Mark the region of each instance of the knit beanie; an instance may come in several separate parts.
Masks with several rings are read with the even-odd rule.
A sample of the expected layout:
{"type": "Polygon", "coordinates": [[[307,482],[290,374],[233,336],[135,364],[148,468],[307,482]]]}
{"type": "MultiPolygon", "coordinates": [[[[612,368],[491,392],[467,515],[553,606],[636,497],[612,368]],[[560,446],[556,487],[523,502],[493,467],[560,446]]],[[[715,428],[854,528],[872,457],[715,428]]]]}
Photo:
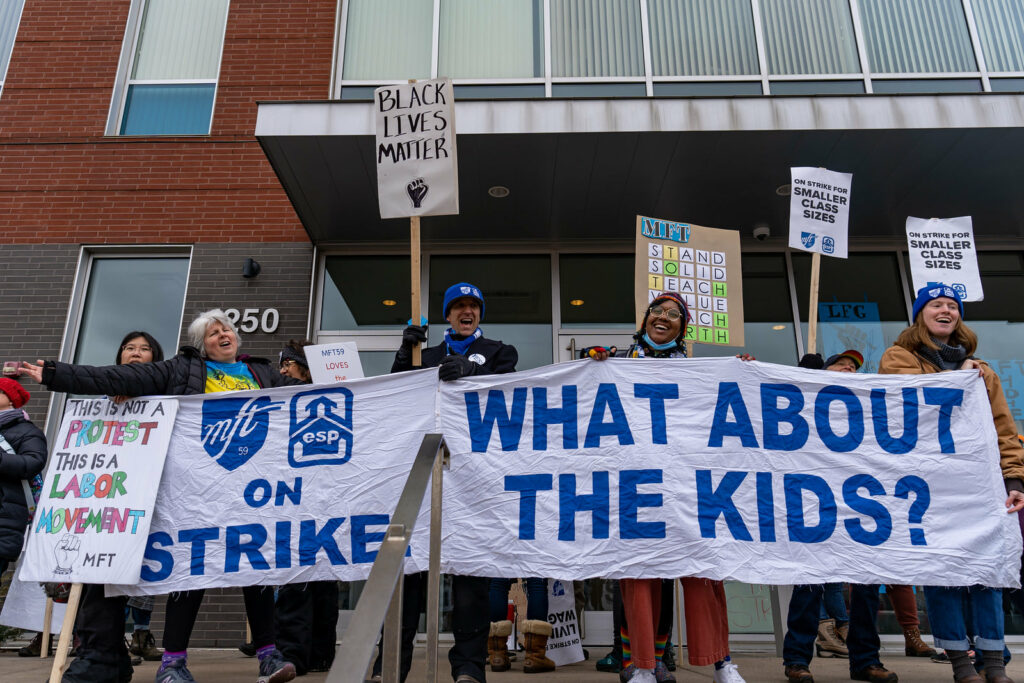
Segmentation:
{"type": "Polygon", "coordinates": [[[303,351],[298,351],[289,345],[290,346],[285,346],[279,354],[279,363],[288,360],[294,361],[304,368],[309,369],[308,363],[303,351]]]}
{"type": "Polygon", "coordinates": [[[480,319],[483,320],[485,303],[483,296],[478,287],[466,282],[462,282],[451,286],[445,292],[443,303],[443,313],[446,320],[449,313],[450,309],[455,300],[466,297],[474,299],[479,302],[481,311],[480,319]]]}
{"type": "Polygon", "coordinates": [[[830,367],[842,358],[849,358],[855,364],[855,370],[859,370],[863,364],[863,355],[859,352],[855,350],[846,350],[841,353],[832,355],[825,360],[823,367],[826,369],[830,367]]]}
{"type": "Polygon", "coordinates": [[[0,392],[6,394],[15,409],[20,409],[30,398],[30,394],[16,381],[7,377],[0,377],[0,392]]]}
{"type": "Polygon", "coordinates": [[[918,314],[925,305],[932,300],[943,297],[953,299],[957,303],[959,310],[960,318],[963,319],[964,315],[963,303],[959,294],[956,289],[942,283],[933,283],[918,290],[917,297],[914,302],[912,310],[912,321],[916,320],[918,314]]]}

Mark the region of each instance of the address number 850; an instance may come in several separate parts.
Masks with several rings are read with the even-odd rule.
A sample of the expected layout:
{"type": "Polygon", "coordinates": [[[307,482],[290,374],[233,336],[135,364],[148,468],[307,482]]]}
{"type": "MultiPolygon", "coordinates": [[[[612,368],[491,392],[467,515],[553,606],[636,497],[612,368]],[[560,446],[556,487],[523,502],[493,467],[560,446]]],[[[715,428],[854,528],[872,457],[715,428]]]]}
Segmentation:
{"type": "Polygon", "coordinates": [[[239,309],[230,308],[225,310],[225,313],[232,323],[236,325],[241,332],[252,333],[258,330],[265,333],[274,333],[279,326],[279,311],[275,308],[264,309],[261,314],[259,308],[246,308],[239,311],[239,309]]]}

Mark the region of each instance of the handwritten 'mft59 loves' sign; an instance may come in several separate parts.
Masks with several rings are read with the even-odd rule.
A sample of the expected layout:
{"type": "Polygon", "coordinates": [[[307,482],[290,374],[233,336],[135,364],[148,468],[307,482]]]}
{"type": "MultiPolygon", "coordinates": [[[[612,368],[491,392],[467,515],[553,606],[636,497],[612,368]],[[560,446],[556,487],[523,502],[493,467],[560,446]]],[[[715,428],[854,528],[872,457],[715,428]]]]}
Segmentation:
{"type": "Polygon", "coordinates": [[[177,409],[176,399],[133,399],[118,405],[106,399],[69,400],[58,436],[52,446],[52,454],[19,575],[22,581],[55,581],[85,583],[135,583],[139,579],[141,561],[148,538],[154,502],[177,409]]]}

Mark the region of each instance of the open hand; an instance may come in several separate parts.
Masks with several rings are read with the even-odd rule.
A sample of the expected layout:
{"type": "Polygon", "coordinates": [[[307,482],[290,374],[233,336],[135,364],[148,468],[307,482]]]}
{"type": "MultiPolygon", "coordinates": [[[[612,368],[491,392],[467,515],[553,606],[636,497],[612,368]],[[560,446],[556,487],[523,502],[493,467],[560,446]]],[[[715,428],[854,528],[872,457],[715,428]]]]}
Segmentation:
{"type": "Polygon", "coordinates": [[[37,360],[35,364],[33,364],[26,362],[22,362],[21,367],[22,373],[27,375],[33,379],[36,383],[42,383],[42,376],[44,361],[42,360],[37,360]]]}

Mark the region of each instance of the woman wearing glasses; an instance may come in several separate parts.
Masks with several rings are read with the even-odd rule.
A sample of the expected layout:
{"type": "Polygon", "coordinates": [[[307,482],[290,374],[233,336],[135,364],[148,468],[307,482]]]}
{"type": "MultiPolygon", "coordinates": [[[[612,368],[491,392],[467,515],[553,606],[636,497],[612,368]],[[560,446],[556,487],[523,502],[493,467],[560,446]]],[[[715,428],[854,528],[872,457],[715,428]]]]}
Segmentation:
{"type": "MultiPolygon", "coordinates": [[[[671,591],[662,591],[662,579],[622,579],[620,583],[625,619],[622,629],[623,655],[623,670],[619,677],[637,683],[676,681],[661,660],[671,623],[672,599],[671,591]]],[[[729,632],[725,594],[722,582],[693,577],[680,578],[683,588],[689,662],[696,666],[715,665],[714,683],[745,683],[729,656],[728,638],[729,632]]],[[[585,351],[592,359],[603,360],[612,355],[636,358],[686,358],[686,351],[684,342],[689,315],[685,300],[676,292],[665,292],[653,300],[646,310],[641,327],[634,336],[635,342],[624,352],[595,347],[585,351]]]]}

